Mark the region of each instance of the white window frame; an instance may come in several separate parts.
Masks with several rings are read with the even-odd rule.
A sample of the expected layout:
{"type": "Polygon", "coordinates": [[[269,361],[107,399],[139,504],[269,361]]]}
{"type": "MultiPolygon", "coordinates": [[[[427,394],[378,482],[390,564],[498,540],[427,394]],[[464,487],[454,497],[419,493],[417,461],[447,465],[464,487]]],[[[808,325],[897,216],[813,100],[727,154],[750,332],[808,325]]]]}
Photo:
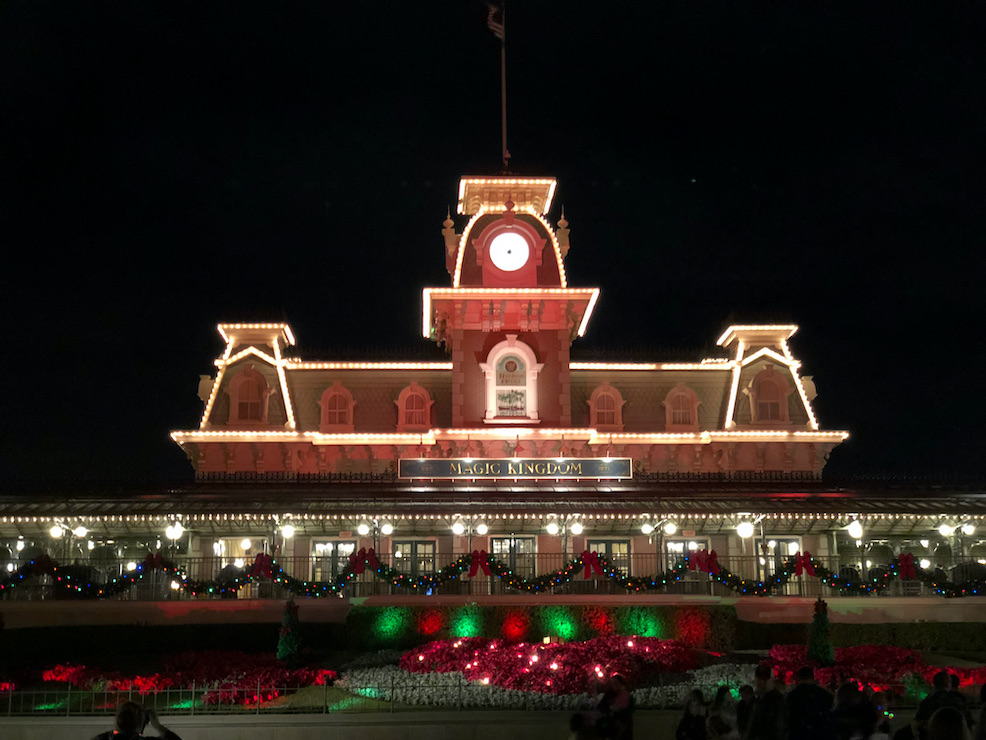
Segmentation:
{"type": "Polygon", "coordinates": [[[484,422],[488,424],[528,424],[540,422],[538,407],[538,375],[545,364],[538,362],[533,350],[526,344],[518,339],[516,334],[508,334],[506,339],[493,347],[487,357],[487,362],[479,364],[485,375],[486,389],[486,410],[484,422]],[[526,382],[524,386],[515,386],[525,390],[525,416],[506,416],[500,417],[496,415],[496,393],[498,387],[496,381],[496,366],[500,359],[506,354],[514,354],[520,357],[525,364],[526,374],[526,382]]]}

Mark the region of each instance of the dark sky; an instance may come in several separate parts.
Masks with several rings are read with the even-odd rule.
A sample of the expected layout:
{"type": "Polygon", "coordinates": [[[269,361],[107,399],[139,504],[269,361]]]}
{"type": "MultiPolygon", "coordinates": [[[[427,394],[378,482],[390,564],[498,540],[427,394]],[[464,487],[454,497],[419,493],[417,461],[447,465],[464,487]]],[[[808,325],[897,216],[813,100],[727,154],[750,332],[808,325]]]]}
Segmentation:
{"type": "MultiPolygon", "coordinates": [[[[35,0],[0,5],[0,233],[5,249],[5,478],[163,479],[190,474],[190,467],[166,434],[198,423],[197,380],[221,350],[218,321],[288,320],[308,360],[430,351],[418,334],[421,287],[447,285],[440,227],[461,175],[495,173],[499,167],[499,50],[480,2],[43,2],[35,0]]],[[[791,346],[819,387],[816,410],[823,427],[848,429],[854,437],[831,457],[830,473],[958,476],[977,472],[986,442],[982,395],[984,195],[983,149],[986,103],[983,3],[589,2],[517,0],[508,8],[509,142],[514,173],[559,177],[553,223],[563,204],[571,226],[570,285],[602,287],[601,301],[576,355],[612,350],[642,361],[703,357],[727,322],[795,322],[802,327],[791,346]]]]}

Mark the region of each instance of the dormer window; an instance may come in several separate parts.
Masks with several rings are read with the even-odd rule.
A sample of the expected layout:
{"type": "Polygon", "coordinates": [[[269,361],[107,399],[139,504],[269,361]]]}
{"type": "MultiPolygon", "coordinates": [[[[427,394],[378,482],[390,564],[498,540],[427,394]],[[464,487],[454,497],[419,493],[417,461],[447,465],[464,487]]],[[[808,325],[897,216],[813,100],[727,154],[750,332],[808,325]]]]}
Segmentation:
{"type": "Polygon", "coordinates": [[[486,376],[486,406],[485,421],[490,424],[501,423],[505,424],[539,422],[538,407],[537,376],[543,366],[537,359],[532,349],[524,343],[517,340],[517,335],[507,335],[507,340],[496,345],[490,352],[486,363],[479,365],[486,376]]]}
{"type": "Polygon", "coordinates": [[[774,369],[773,365],[769,365],[755,376],[746,391],[750,399],[753,422],[759,424],[787,424],[789,421],[787,396],[793,391],[785,377],[774,369]]]}
{"type": "Polygon", "coordinates": [[[622,408],[625,402],[618,390],[609,385],[609,383],[605,383],[594,390],[588,402],[590,410],[590,424],[599,431],[622,432],[624,427],[622,419],[622,408]]]}
{"type": "Polygon", "coordinates": [[[670,432],[693,432],[698,431],[698,407],[700,403],[696,394],[693,390],[683,383],[678,383],[668,394],[663,402],[666,417],[665,422],[666,430],[670,432]]]}
{"type": "Polygon", "coordinates": [[[268,400],[271,391],[264,376],[251,365],[239,372],[229,385],[230,409],[228,424],[233,425],[261,425],[267,423],[268,400]]]}
{"type": "Polygon", "coordinates": [[[402,390],[396,402],[398,415],[397,432],[429,430],[431,427],[431,411],[433,402],[427,390],[419,386],[415,381],[411,385],[402,390]]]}
{"type": "Polygon", "coordinates": [[[339,383],[335,383],[324,391],[319,402],[321,410],[321,417],[320,432],[325,433],[345,433],[354,431],[354,410],[355,404],[351,392],[339,383]]]}

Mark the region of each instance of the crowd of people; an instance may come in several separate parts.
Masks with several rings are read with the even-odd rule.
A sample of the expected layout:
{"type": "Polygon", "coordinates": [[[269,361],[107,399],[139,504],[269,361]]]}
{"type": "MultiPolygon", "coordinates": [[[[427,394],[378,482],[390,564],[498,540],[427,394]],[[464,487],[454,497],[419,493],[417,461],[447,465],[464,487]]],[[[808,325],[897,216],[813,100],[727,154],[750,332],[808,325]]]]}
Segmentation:
{"type": "MultiPolygon", "coordinates": [[[[778,682],[770,666],[760,665],[755,669],[753,685],[740,686],[737,700],[728,686],[721,686],[709,702],[699,689],[690,691],[675,732],[675,740],[986,740],[986,685],[980,691],[981,708],[975,718],[963,694],[958,691],[958,677],[943,670],[934,676],[932,693],[920,702],[913,720],[895,728],[888,696],[881,692],[861,689],[855,681],[843,684],[834,695],[816,682],[813,669],[807,665],[798,671],[795,685],[788,688],[778,682]]],[[[626,681],[620,676],[614,676],[599,686],[598,700],[592,708],[574,715],[571,722],[572,740],[631,740],[633,731],[633,698],[626,681]]]]}
{"type": "Polygon", "coordinates": [[[701,691],[695,689],[689,694],[674,740],[986,740],[986,686],[979,695],[983,705],[977,722],[968,706],[965,697],[958,690],[958,677],[942,671],[935,675],[933,682],[934,691],[919,704],[914,720],[900,727],[893,727],[893,715],[888,708],[888,697],[882,693],[862,689],[854,682],[843,684],[834,695],[816,683],[813,668],[806,666],[797,672],[797,684],[786,691],[776,680],[770,666],[759,665],[754,674],[754,686],[745,685],[739,689],[739,700],[734,700],[729,687],[720,687],[711,703],[706,701],[701,691]]]}

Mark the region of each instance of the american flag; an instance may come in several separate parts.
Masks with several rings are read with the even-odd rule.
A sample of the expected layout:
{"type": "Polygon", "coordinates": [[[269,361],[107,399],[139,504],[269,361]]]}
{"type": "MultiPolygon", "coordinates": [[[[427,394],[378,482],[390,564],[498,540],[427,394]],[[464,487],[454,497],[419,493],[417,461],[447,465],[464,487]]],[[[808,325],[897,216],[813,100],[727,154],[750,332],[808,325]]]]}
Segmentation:
{"type": "Polygon", "coordinates": [[[487,3],[488,8],[487,25],[491,32],[502,42],[505,40],[504,11],[502,4],[494,3],[487,3]]]}

